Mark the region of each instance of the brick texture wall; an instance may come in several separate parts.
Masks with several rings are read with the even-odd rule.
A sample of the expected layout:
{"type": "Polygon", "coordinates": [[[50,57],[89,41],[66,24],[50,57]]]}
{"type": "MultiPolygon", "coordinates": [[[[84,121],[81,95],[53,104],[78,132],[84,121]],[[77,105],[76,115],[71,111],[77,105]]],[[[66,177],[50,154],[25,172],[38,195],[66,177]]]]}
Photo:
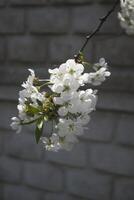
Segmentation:
{"type": "Polygon", "coordinates": [[[134,200],[134,37],[129,37],[123,33],[116,16],[117,12],[114,13],[97,36],[90,41],[85,53],[90,61],[95,62],[101,57],[105,57],[111,66],[112,76],[108,81],[101,86],[97,107],[97,111],[92,115],[92,119],[89,125],[89,129],[81,139],[81,141],[72,152],[61,152],[56,154],[44,151],[42,145],[36,145],[33,136],[33,127],[26,127],[20,135],[16,135],[10,128],[10,118],[16,114],[16,107],[18,95],[22,81],[25,80],[28,74],[27,68],[32,67],[40,77],[48,77],[47,69],[52,65],[60,63],[73,56],[80,48],[86,33],[91,32],[97,23],[99,17],[103,15],[110,7],[112,1],[90,0],[0,0],[0,200],[134,200]]]}

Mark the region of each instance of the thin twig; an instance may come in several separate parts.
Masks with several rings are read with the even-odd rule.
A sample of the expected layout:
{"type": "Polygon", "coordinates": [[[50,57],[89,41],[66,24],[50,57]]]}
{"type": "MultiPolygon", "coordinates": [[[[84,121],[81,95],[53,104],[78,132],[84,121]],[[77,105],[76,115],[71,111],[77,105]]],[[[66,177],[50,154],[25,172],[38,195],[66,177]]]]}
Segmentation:
{"type": "Polygon", "coordinates": [[[87,35],[86,38],[86,39],[83,45],[79,51],[79,53],[78,54],[74,56],[76,62],[79,62],[79,59],[81,54],[84,50],[88,43],[90,39],[96,35],[100,30],[103,25],[111,14],[113,13],[120,1],[121,0],[116,0],[112,8],[108,11],[106,15],[100,18],[100,22],[97,27],[96,29],[95,27],[95,29],[92,33],[87,35]]]}

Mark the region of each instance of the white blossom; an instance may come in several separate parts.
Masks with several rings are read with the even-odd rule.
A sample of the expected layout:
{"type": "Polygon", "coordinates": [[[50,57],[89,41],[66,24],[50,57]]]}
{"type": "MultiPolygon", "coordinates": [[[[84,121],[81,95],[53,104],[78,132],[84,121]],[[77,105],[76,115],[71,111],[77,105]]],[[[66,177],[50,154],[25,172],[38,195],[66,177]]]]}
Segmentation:
{"type": "Polygon", "coordinates": [[[59,140],[59,136],[55,133],[53,133],[51,137],[49,139],[46,137],[42,137],[41,140],[45,146],[46,150],[50,151],[54,151],[57,152],[60,148],[61,150],[61,145],[59,140]]]}
{"type": "Polygon", "coordinates": [[[123,27],[128,35],[133,35],[134,33],[134,0],[120,0],[121,10],[122,11],[118,13],[118,17],[120,21],[120,23],[122,27],[122,29],[123,27]]]}
{"type": "Polygon", "coordinates": [[[20,133],[22,128],[20,119],[16,117],[12,117],[11,121],[12,119],[12,121],[11,125],[12,129],[16,131],[16,133],[20,133]]]}
{"type": "Polygon", "coordinates": [[[94,93],[92,89],[88,89],[85,91],[80,91],[79,94],[79,101],[80,99],[79,108],[79,112],[82,113],[89,113],[94,110],[96,105],[97,97],[94,93]]]}
{"type": "Polygon", "coordinates": [[[106,68],[102,68],[97,71],[89,74],[89,75],[88,83],[90,83],[95,86],[101,85],[101,83],[105,81],[107,76],[108,78],[110,76],[110,72],[109,71],[108,72],[106,68]]]}
{"type": "Polygon", "coordinates": [[[31,69],[29,69],[30,73],[31,73],[28,78],[26,82],[22,84],[22,88],[23,87],[25,88],[21,91],[19,93],[20,99],[19,97],[19,102],[23,102],[21,101],[25,102],[27,98],[28,99],[30,98],[31,101],[36,108],[37,104],[38,106],[37,101],[38,100],[42,102],[44,100],[45,92],[41,93],[38,91],[37,87],[34,86],[35,75],[34,71],[31,69]]]}
{"type": "Polygon", "coordinates": [[[30,69],[28,69],[30,73],[30,75],[28,77],[26,82],[23,82],[22,87],[23,87],[28,90],[32,88],[30,87],[33,87],[33,83],[35,78],[35,75],[34,70],[30,69]]]}
{"type": "Polygon", "coordinates": [[[93,67],[96,71],[101,68],[106,68],[107,70],[108,66],[108,65],[104,58],[100,58],[98,63],[95,63],[93,66],[93,67]]]}
{"type": "Polygon", "coordinates": [[[82,115],[81,115],[77,118],[78,122],[82,124],[83,125],[87,125],[88,124],[90,120],[90,116],[88,114],[84,114],[82,115]]]}
{"type": "Polygon", "coordinates": [[[61,116],[62,117],[67,115],[68,113],[68,109],[64,106],[63,106],[59,108],[58,112],[59,116],[61,116]]]}
{"type": "Polygon", "coordinates": [[[74,77],[69,74],[65,74],[62,80],[58,80],[51,86],[50,86],[52,91],[58,93],[62,93],[60,92],[66,91],[67,93],[71,91],[77,90],[80,86],[79,81],[74,77]]]}
{"type": "Polygon", "coordinates": [[[80,124],[77,120],[65,119],[61,118],[60,120],[59,118],[59,123],[57,124],[58,134],[60,137],[64,137],[65,135],[65,137],[69,135],[82,135],[83,133],[83,128],[81,124],[81,122],[80,124]]]}
{"type": "Polygon", "coordinates": [[[99,85],[106,80],[106,77],[108,77],[112,74],[108,71],[108,67],[106,61],[105,63],[105,59],[103,59],[103,58],[99,60],[99,63],[94,64],[93,68],[97,71],[89,73],[88,82],[89,83],[90,83],[95,86],[98,86],[99,85]]]}
{"type": "Polygon", "coordinates": [[[76,78],[80,76],[83,72],[84,70],[84,66],[82,64],[76,63],[74,59],[69,59],[68,61],[67,59],[66,66],[66,72],[70,74],[71,75],[76,78]]]}
{"type": "Polygon", "coordinates": [[[31,106],[35,107],[36,109],[38,106],[38,99],[40,102],[44,101],[45,97],[45,92],[40,93],[36,87],[34,85],[35,74],[33,70],[29,68],[30,74],[27,79],[27,81],[22,84],[22,86],[24,89],[19,92],[19,104],[17,105],[18,111],[18,119],[17,117],[13,118],[14,122],[11,123],[11,127],[14,129],[16,128],[17,130],[17,124],[18,126],[18,130],[20,133],[21,129],[19,125],[19,122],[22,121],[23,123],[27,123],[31,121],[32,121],[38,117],[36,115],[32,116],[28,115],[26,111],[27,111],[27,103],[31,106]]]}
{"type": "Polygon", "coordinates": [[[54,84],[51,86],[50,87],[53,92],[60,93],[64,91],[68,92],[69,91],[76,90],[80,87],[81,79],[80,79],[82,72],[83,74],[84,68],[82,64],[80,64],[76,63],[73,59],[68,59],[66,63],[60,65],[60,67],[52,70],[49,69],[49,73],[51,74],[50,79],[50,83],[54,84]]]}

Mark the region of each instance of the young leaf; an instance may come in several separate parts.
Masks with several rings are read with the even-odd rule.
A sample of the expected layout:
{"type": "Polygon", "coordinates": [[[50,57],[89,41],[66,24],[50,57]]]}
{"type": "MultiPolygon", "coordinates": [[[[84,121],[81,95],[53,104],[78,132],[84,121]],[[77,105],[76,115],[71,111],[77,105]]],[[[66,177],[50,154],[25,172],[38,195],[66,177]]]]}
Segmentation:
{"type": "Polygon", "coordinates": [[[24,125],[28,125],[33,123],[37,121],[39,119],[34,119],[34,120],[27,122],[23,122],[23,121],[19,124],[24,125]]]}
{"type": "Polygon", "coordinates": [[[28,109],[29,113],[36,114],[40,111],[39,109],[31,105],[28,105],[28,109]]]}
{"type": "Polygon", "coordinates": [[[77,60],[79,64],[80,63],[84,62],[85,58],[84,60],[84,56],[83,52],[79,52],[77,60]]]}
{"type": "Polygon", "coordinates": [[[43,118],[39,118],[37,121],[36,126],[35,135],[36,143],[38,144],[39,141],[42,134],[44,122],[44,119],[43,118]]]}

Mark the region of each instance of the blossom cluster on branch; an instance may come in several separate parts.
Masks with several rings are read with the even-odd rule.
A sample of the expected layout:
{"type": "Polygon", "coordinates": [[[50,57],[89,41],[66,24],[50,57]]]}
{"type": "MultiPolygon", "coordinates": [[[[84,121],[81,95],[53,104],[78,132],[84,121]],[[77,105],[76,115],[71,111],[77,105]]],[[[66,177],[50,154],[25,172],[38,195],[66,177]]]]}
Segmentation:
{"type": "Polygon", "coordinates": [[[73,59],[69,59],[58,67],[54,69],[49,69],[50,79],[40,79],[35,76],[35,71],[29,68],[30,74],[28,77],[27,81],[22,84],[23,89],[19,93],[18,116],[12,118],[11,127],[19,134],[23,125],[35,124],[35,134],[36,142],[42,141],[46,150],[57,151],[61,149],[70,150],[78,141],[79,136],[83,134],[85,129],[87,129],[86,125],[90,122],[90,114],[94,111],[96,107],[97,97],[97,90],[92,88],[99,85],[106,80],[106,78],[110,76],[110,72],[108,70],[108,66],[104,58],[101,58],[98,63],[92,64],[85,61],[84,57],[83,52],[88,43],[91,38],[97,34],[105,22],[115,9],[117,5],[121,2],[121,11],[118,15],[121,25],[125,29],[128,34],[134,34],[134,0],[116,0],[112,8],[107,13],[104,17],[100,18],[100,22],[96,29],[90,34],[86,36],[86,39],[78,54],[73,59]],[[51,123],[51,132],[43,134],[44,127],[47,123],[51,123]],[[87,73],[85,69],[89,69],[87,73]],[[87,85],[89,87],[87,90],[87,85]]]}
{"type": "Polygon", "coordinates": [[[18,133],[20,132],[23,125],[36,124],[35,133],[36,142],[42,141],[44,145],[47,150],[56,151],[63,149],[69,150],[72,149],[73,145],[78,142],[78,136],[83,134],[87,124],[90,120],[90,113],[95,110],[97,99],[97,90],[92,90],[90,85],[96,86],[100,85],[110,74],[107,64],[102,57],[97,64],[92,64],[82,61],[81,63],[77,63],[73,58],[68,60],[57,68],[53,69],[49,69],[50,79],[46,79],[42,80],[35,76],[35,72],[29,68],[30,74],[26,82],[22,83],[23,90],[19,92],[19,103],[17,107],[18,109],[18,117],[13,117],[12,120],[11,127],[18,133]],[[46,133],[43,137],[43,128],[47,122],[51,122],[52,130],[50,133],[46,133]],[[85,68],[88,67],[89,71],[88,73],[85,73],[85,68]],[[90,87],[89,89],[85,89],[87,83],[90,87]]]}
{"type": "Polygon", "coordinates": [[[119,16],[121,26],[125,29],[126,33],[130,35],[134,34],[134,0],[120,0],[121,10],[122,11],[118,14],[118,18],[119,16]]]}

